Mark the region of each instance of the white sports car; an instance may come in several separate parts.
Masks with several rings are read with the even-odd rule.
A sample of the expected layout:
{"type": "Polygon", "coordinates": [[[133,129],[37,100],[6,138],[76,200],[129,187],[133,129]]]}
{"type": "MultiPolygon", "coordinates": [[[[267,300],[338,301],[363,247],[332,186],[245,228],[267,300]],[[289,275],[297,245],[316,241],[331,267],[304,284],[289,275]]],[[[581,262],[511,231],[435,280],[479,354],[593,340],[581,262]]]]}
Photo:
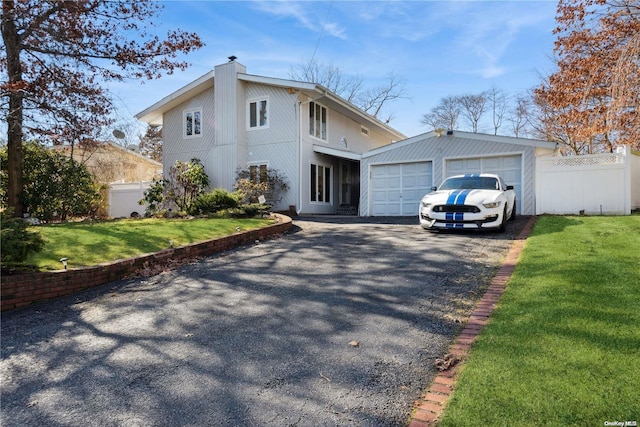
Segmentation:
{"type": "Polygon", "coordinates": [[[439,188],[433,187],[432,192],[424,196],[420,202],[419,215],[420,225],[426,229],[496,229],[504,231],[508,219],[514,219],[516,214],[516,200],[513,186],[506,185],[500,176],[493,174],[469,174],[449,177],[443,182],[439,188]]]}

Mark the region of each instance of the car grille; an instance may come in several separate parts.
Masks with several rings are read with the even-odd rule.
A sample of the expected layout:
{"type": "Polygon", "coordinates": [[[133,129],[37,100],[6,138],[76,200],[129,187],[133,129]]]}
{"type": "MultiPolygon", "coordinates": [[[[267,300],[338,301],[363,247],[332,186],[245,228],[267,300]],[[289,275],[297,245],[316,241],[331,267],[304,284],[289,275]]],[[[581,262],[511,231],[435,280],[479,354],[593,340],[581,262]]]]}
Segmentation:
{"type": "Polygon", "coordinates": [[[433,212],[439,212],[462,213],[477,213],[481,211],[477,206],[467,205],[438,205],[433,208],[433,212]]]}

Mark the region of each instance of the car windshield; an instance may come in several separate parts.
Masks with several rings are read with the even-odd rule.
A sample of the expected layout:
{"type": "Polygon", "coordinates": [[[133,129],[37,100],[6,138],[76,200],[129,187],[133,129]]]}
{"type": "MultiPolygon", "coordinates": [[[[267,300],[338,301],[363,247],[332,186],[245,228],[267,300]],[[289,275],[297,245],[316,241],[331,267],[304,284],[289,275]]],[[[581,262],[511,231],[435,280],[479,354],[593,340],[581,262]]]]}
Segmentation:
{"type": "Polygon", "coordinates": [[[468,177],[456,177],[445,180],[440,187],[439,190],[475,189],[499,190],[498,180],[493,177],[482,177],[478,176],[474,177],[468,177]]]}

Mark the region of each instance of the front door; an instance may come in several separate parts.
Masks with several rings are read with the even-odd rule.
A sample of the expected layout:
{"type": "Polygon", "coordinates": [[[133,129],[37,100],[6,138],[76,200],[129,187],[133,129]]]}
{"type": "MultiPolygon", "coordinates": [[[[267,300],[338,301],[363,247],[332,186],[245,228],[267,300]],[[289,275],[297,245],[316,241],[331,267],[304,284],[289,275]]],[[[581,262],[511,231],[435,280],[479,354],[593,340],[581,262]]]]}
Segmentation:
{"type": "Polygon", "coordinates": [[[341,159],[340,164],[340,197],[339,204],[343,205],[351,203],[351,169],[350,162],[341,159]]]}

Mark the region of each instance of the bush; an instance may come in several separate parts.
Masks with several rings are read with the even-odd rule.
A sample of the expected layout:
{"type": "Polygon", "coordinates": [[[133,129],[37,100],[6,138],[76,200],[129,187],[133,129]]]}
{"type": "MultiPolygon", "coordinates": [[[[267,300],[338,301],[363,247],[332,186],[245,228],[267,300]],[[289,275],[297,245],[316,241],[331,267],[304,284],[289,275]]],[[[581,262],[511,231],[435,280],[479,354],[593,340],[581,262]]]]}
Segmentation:
{"type": "Polygon", "coordinates": [[[208,193],[199,195],[194,201],[189,209],[188,213],[192,215],[203,215],[215,213],[226,209],[230,209],[238,207],[239,201],[239,196],[224,189],[214,189],[213,191],[208,193]]]}
{"type": "Polygon", "coordinates": [[[286,176],[283,173],[276,169],[264,167],[257,167],[253,166],[248,169],[238,169],[236,174],[235,191],[241,194],[243,204],[259,203],[259,196],[264,196],[267,203],[272,205],[276,204],[282,199],[282,195],[288,191],[289,187],[286,176]]]}
{"type": "Polygon", "coordinates": [[[1,238],[0,244],[2,249],[1,254],[1,260],[3,264],[17,264],[24,261],[33,253],[40,252],[43,248],[45,243],[40,234],[33,232],[27,231],[28,223],[22,219],[13,217],[11,211],[0,212],[0,232],[1,238]]]}
{"type": "Polygon", "coordinates": [[[193,210],[192,205],[198,197],[203,194],[209,184],[209,180],[199,159],[195,158],[188,162],[176,161],[175,165],[170,168],[168,179],[154,180],[150,188],[144,192],[144,198],[138,202],[142,205],[146,203],[148,206],[145,212],[145,216],[156,216],[161,213],[170,211],[189,212],[193,210]]]}
{"type": "Polygon", "coordinates": [[[142,199],[137,203],[141,205],[147,204],[145,211],[145,216],[153,216],[165,209],[165,203],[166,199],[165,194],[165,190],[168,184],[168,180],[162,179],[158,180],[154,178],[149,188],[144,193],[143,199],[142,199]]]}
{"type": "Polygon", "coordinates": [[[257,215],[263,215],[269,212],[271,208],[271,205],[265,204],[255,203],[246,205],[242,205],[247,217],[253,217],[257,215]]]}
{"type": "MultiPolygon", "coordinates": [[[[32,217],[36,217],[44,221],[59,220],[63,221],[71,217],[94,216],[104,203],[104,199],[100,193],[101,187],[94,179],[85,165],[35,142],[28,142],[23,144],[24,158],[24,188],[21,196],[26,210],[32,217]]],[[[7,205],[6,194],[7,196],[6,146],[0,149],[0,161],[3,169],[0,178],[2,188],[0,195],[3,207],[7,205]]]]}

